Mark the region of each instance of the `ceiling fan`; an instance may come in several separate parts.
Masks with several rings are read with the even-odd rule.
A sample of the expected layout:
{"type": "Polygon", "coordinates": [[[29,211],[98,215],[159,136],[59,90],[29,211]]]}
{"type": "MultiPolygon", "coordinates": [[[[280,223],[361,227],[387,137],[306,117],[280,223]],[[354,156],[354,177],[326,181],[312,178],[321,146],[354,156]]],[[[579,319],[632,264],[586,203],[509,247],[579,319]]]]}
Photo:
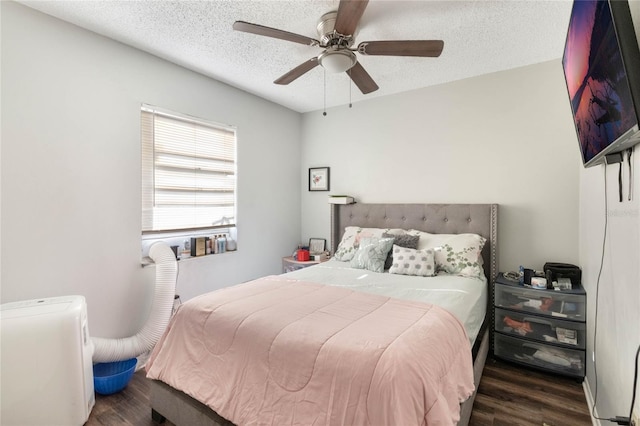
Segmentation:
{"type": "Polygon", "coordinates": [[[352,48],[357,27],[369,0],[341,0],[337,11],[328,12],[321,17],[317,26],[317,30],[320,40],[282,30],[237,20],[233,25],[234,30],[275,38],[311,46],[316,46],[325,49],[319,55],[308,60],[275,80],[274,83],[284,85],[289,84],[312,69],[319,65],[329,72],[346,72],[363,94],[371,93],[379,88],[375,82],[358,61],[354,52],[365,55],[430,57],[439,57],[445,44],[442,40],[409,40],[367,41],[359,43],[356,48],[352,48]]]}

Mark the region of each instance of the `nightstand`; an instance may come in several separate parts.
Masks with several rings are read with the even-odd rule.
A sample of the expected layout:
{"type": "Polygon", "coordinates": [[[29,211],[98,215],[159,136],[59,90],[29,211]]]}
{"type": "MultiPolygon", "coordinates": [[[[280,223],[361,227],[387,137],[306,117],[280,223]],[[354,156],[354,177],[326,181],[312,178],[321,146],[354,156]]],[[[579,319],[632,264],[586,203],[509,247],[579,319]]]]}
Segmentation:
{"type": "Polygon", "coordinates": [[[586,291],[580,286],[571,290],[559,291],[526,287],[505,279],[500,273],[495,282],[494,313],[494,355],[499,358],[543,370],[582,379],[585,375],[586,331],[586,291]]]}
{"type": "Polygon", "coordinates": [[[292,256],[282,257],[282,267],[283,273],[291,272],[300,269],[319,264],[321,261],[310,260],[308,261],[301,261],[295,260],[292,256]]]}

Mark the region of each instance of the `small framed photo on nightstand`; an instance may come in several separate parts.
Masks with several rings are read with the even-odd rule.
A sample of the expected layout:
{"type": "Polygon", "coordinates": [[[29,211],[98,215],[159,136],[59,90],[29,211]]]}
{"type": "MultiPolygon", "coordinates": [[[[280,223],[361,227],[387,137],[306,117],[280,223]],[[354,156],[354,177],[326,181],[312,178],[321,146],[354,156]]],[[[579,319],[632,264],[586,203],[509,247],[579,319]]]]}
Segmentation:
{"type": "Polygon", "coordinates": [[[309,251],[311,255],[316,255],[324,253],[326,248],[326,240],[324,239],[314,238],[310,238],[309,243],[309,251]]]}
{"type": "Polygon", "coordinates": [[[330,187],[330,167],[319,167],[317,168],[309,168],[309,191],[329,191],[330,187]]]}

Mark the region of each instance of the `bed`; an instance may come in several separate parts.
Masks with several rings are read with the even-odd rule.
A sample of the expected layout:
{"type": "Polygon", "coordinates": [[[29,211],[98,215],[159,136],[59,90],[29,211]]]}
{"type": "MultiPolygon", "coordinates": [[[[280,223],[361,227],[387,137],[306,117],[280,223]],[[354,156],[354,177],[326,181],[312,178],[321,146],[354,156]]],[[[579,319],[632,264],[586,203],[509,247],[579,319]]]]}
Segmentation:
{"type": "Polygon", "coordinates": [[[452,424],[450,411],[455,411],[458,426],[468,424],[477,388],[489,348],[487,305],[492,297],[492,278],[497,274],[497,204],[365,204],[331,205],[331,251],[337,253],[346,229],[399,229],[432,234],[474,234],[486,240],[481,252],[483,276],[474,280],[472,292],[458,291],[448,276],[425,279],[442,282],[447,291],[437,288],[416,290],[407,276],[352,269],[349,262],[333,260],[313,267],[236,286],[220,294],[202,296],[206,310],[195,311],[201,322],[194,325],[181,322],[181,307],[154,352],[147,367],[148,376],[152,379],[150,399],[154,420],[168,419],[176,425],[233,425],[196,398],[203,400],[240,424],[398,424],[408,422],[420,424],[452,424]],[[349,342],[361,341],[374,355],[361,355],[362,345],[358,347],[357,356],[372,357],[359,359],[340,373],[324,374],[355,356],[349,342]],[[250,354],[264,352],[267,361],[246,360],[247,354],[236,350],[242,339],[254,341],[259,345],[250,354]],[[466,294],[459,305],[448,305],[453,297],[447,296],[425,304],[421,299],[423,293],[466,294]],[[414,371],[423,364],[437,369],[438,384],[433,384],[435,394],[429,390],[432,379],[414,371]],[[420,337],[425,329],[449,336],[447,345],[420,337]],[[251,316],[227,312],[230,305],[241,305],[252,312],[251,316]],[[383,289],[390,278],[399,294],[390,296],[383,289]],[[273,323],[273,328],[254,333],[254,324],[273,323]],[[378,332],[371,336],[360,326],[374,324],[378,332]],[[344,340],[340,349],[327,349],[327,342],[339,341],[344,340]],[[233,376],[235,382],[226,385],[220,374],[233,376]],[[331,413],[326,415],[324,398],[331,399],[331,413]],[[282,307],[283,299],[294,301],[286,312],[282,307]],[[253,387],[254,374],[266,376],[266,382],[256,381],[253,387]],[[202,367],[203,358],[213,359],[212,367],[202,367]],[[230,325],[219,322],[221,316],[232,317],[230,325]],[[209,332],[217,335],[211,342],[202,340],[209,332]],[[225,402],[229,394],[237,395],[239,401],[225,402]],[[438,347],[437,351],[414,345],[416,340],[430,348],[438,347]],[[183,380],[197,380],[195,385],[183,385],[183,380]],[[297,342],[298,336],[303,336],[310,341],[297,342]],[[429,406],[429,414],[422,413],[423,406],[429,406]],[[322,382],[328,377],[333,381],[331,385],[322,382]],[[270,366],[265,373],[261,367],[265,363],[270,366]],[[252,411],[261,412],[259,417],[252,417],[252,411]],[[173,351],[182,345],[188,350],[173,351]],[[316,331],[320,323],[327,329],[316,331]],[[181,352],[191,352],[190,359],[181,352]],[[243,338],[239,330],[251,337],[243,338]]]}

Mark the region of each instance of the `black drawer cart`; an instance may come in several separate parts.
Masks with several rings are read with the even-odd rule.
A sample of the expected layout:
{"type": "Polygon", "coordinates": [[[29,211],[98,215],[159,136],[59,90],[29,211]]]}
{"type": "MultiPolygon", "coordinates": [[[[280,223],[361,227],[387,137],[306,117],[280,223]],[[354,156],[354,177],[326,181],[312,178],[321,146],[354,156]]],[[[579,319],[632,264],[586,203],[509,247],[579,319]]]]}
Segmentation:
{"type": "Polygon", "coordinates": [[[494,340],[493,344],[494,356],[509,361],[553,373],[583,379],[585,375],[586,337],[586,293],[581,284],[571,290],[534,289],[506,279],[501,273],[495,279],[494,296],[494,340]]]}

